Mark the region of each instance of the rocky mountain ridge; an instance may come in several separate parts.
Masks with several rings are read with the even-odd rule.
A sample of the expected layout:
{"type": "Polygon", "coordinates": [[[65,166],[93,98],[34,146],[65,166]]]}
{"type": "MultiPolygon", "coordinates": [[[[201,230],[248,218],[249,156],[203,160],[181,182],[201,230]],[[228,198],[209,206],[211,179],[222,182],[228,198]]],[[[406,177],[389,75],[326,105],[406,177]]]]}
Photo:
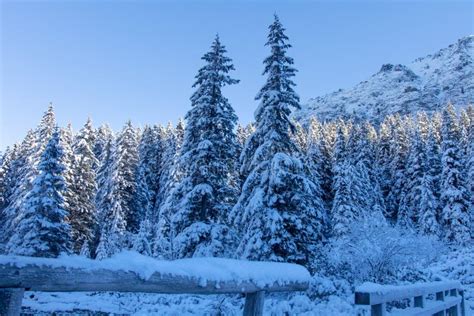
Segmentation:
{"type": "Polygon", "coordinates": [[[384,64],[379,71],[366,80],[359,83],[352,88],[345,90],[341,89],[325,95],[311,99],[298,111],[294,113],[295,118],[304,122],[314,115],[323,120],[331,120],[340,117],[376,121],[380,121],[387,115],[395,113],[407,114],[422,110],[429,112],[436,111],[449,102],[453,103],[458,109],[474,103],[474,67],[473,58],[474,34],[460,39],[455,43],[433,54],[418,58],[408,65],[402,65],[384,64]]]}

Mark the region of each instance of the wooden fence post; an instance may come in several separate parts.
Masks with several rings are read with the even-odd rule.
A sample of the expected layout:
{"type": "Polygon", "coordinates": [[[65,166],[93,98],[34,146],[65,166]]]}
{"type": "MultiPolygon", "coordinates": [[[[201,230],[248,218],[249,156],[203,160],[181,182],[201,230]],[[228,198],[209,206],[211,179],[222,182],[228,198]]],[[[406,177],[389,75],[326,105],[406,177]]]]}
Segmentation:
{"type": "Polygon", "coordinates": [[[464,295],[464,290],[460,290],[459,293],[461,297],[462,300],[461,301],[460,307],[461,311],[461,315],[464,316],[466,316],[466,309],[464,295]]]}
{"type": "Polygon", "coordinates": [[[444,301],[444,292],[437,292],[436,295],[436,300],[439,301],[444,301]]]}
{"type": "Polygon", "coordinates": [[[4,316],[19,316],[20,314],[23,296],[24,294],[24,288],[0,288],[0,315],[4,316]]]}
{"type": "Polygon", "coordinates": [[[386,304],[384,303],[379,303],[381,304],[376,304],[371,306],[371,316],[385,316],[386,314],[386,304]]]}
{"type": "Polygon", "coordinates": [[[423,296],[418,296],[414,297],[414,307],[417,307],[424,308],[425,303],[424,300],[424,296],[422,295],[423,296]]]}
{"type": "Polygon", "coordinates": [[[243,314],[245,316],[263,316],[264,298],[265,292],[263,291],[257,291],[259,292],[247,293],[246,295],[245,304],[243,314]]]}

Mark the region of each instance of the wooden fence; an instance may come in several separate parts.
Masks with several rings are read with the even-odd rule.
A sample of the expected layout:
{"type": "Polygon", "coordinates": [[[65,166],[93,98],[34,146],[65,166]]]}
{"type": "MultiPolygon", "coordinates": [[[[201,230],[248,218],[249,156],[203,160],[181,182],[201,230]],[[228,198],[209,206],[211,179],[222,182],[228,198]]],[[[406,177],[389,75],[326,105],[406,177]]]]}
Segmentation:
{"type": "Polygon", "coordinates": [[[123,292],[138,292],[176,294],[245,294],[244,315],[262,315],[263,311],[265,292],[305,291],[308,287],[308,281],[297,280],[283,283],[276,279],[272,282],[263,285],[248,279],[220,282],[208,281],[203,284],[197,277],[173,276],[156,272],[145,280],[134,272],[118,270],[98,269],[88,269],[32,264],[12,264],[1,261],[0,266],[0,316],[19,315],[24,291],[67,292],[85,291],[90,292],[100,291],[123,292]]]}
{"type": "Polygon", "coordinates": [[[416,315],[457,316],[466,316],[466,311],[463,291],[460,283],[455,281],[445,281],[420,284],[415,284],[403,286],[387,286],[370,283],[364,284],[357,288],[355,294],[355,304],[360,305],[370,305],[372,316],[381,316],[387,314],[386,303],[408,299],[412,300],[409,308],[394,310],[389,315],[416,315]]]}

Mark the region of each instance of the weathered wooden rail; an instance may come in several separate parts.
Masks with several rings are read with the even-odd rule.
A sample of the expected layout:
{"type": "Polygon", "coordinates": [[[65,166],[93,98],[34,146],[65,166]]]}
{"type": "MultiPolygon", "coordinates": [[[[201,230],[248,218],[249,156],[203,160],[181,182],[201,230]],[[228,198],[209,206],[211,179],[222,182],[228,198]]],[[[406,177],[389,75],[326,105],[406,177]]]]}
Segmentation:
{"type": "MultiPolygon", "coordinates": [[[[274,273],[265,274],[265,280],[255,280],[246,276],[239,278],[239,274],[234,271],[234,279],[212,279],[200,278],[196,271],[189,273],[183,270],[182,263],[178,268],[178,273],[171,274],[165,270],[159,268],[148,277],[144,278],[136,271],[129,271],[116,268],[107,269],[100,266],[93,267],[93,260],[89,260],[89,265],[85,267],[75,264],[63,265],[54,259],[5,256],[0,256],[0,315],[19,315],[24,291],[65,292],[76,292],[80,291],[91,292],[101,291],[122,292],[139,292],[173,294],[232,294],[241,293],[245,294],[244,315],[262,315],[263,311],[265,292],[305,291],[308,287],[309,281],[309,274],[304,267],[296,265],[269,263],[269,269],[281,268],[282,280],[274,273]],[[283,275],[292,269],[296,276],[293,281],[290,277],[283,275]]],[[[227,259],[216,259],[216,269],[222,269],[222,265],[228,262],[235,264],[243,263],[243,269],[250,269],[254,268],[260,272],[265,267],[265,263],[259,262],[245,262],[227,259]]],[[[169,265],[173,264],[172,260],[169,265]]]]}
{"type": "Polygon", "coordinates": [[[401,286],[380,285],[371,283],[366,283],[357,288],[355,294],[355,304],[360,305],[371,305],[371,316],[380,316],[387,315],[386,304],[390,302],[408,299],[412,300],[409,308],[391,312],[390,315],[409,315],[462,316],[466,316],[464,293],[460,283],[456,281],[445,281],[401,286]],[[433,299],[426,299],[429,295],[433,299]]]}

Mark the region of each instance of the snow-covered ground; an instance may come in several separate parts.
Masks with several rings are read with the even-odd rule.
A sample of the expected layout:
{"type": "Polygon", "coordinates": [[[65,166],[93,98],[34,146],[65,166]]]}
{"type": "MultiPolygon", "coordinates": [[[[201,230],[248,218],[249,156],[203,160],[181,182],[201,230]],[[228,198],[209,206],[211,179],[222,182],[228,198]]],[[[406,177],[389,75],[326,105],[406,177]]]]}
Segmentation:
{"type": "Polygon", "coordinates": [[[457,280],[461,282],[465,290],[465,298],[468,304],[468,315],[474,315],[474,245],[471,245],[467,247],[461,247],[454,251],[452,251],[445,255],[439,260],[428,268],[427,271],[430,275],[430,279],[435,280],[440,279],[457,280]]]}
{"type": "MultiPolygon", "coordinates": [[[[128,293],[28,293],[28,297],[24,301],[24,311],[36,311],[35,315],[41,315],[37,312],[50,312],[67,311],[77,314],[88,311],[96,311],[116,314],[139,315],[242,315],[244,299],[240,296],[230,295],[209,296],[187,295],[164,295],[128,293]]],[[[353,315],[355,311],[348,298],[341,298],[337,296],[330,296],[327,301],[314,302],[306,294],[295,294],[290,296],[284,295],[270,295],[265,301],[265,315],[283,315],[287,312],[291,315],[353,315]]]]}
{"type": "MultiPolygon", "coordinates": [[[[241,315],[244,301],[243,295],[173,295],[134,293],[52,293],[26,292],[23,304],[25,313],[34,311],[34,315],[62,311],[77,315],[85,314],[89,311],[117,314],[134,315],[241,315]]],[[[309,290],[304,293],[284,293],[267,295],[265,302],[265,315],[316,315],[354,315],[362,312],[366,309],[353,306],[353,285],[346,281],[327,278],[322,276],[313,276],[309,290]]],[[[468,310],[474,314],[474,245],[452,250],[414,277],[422,281],[431,281],[447,279],[460,281],[465,288],[468,310]]]]}

